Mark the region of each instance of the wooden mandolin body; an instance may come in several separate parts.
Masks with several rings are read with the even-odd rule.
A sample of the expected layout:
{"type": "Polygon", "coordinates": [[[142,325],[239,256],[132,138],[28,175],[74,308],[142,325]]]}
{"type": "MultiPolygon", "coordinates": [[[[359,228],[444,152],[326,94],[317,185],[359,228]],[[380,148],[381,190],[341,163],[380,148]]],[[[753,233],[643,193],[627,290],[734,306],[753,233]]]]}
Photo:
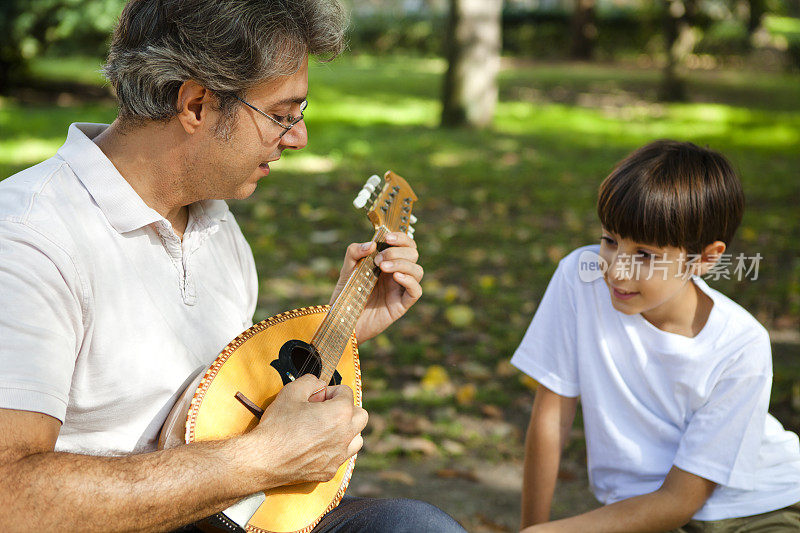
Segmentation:
{"type": "MultiPolygon", "coordinates": [[[[294,310],[271,317],[253,326],[234,339],[220,354],[207,370],[189,386],[170,414],[162,430],[159,442],[161,448],[197,441],[222,439],[247,432],[257,425],[258,420],[235,396],[238,391],[262,409],[266,409],[284,386],[284,378],[271,363],[276,360],[281,349],[287,341],[298,340],[309,343],[328,312],[330,306],[313,306],[294,310]]],[[[355,455],[341,466],[332,480],[321,483],[305,483],[280,487],[266,492],[266,499],[248,523],[247,530],[257,533],[268,532],[281,533],[310,531],[328,511],[338,505],[350,481],[355,461],[355,455]]],[[[354,404],[361,406],[361,379],[356,339],[352,334],[336,368],[341,380],[354,391],[354,404]]]]}

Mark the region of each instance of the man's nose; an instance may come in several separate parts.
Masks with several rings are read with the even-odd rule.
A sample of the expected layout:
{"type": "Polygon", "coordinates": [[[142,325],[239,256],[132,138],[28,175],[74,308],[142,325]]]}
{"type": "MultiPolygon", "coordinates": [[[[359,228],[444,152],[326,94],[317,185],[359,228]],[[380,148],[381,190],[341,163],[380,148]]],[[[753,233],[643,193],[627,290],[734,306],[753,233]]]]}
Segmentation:
{"type": "Polygon", "coordinates": [[[307,145],[308,139],[308,133],[304,120],[302,120],[296,124],[281,137],[280,146],[285,149],[291,149],[298,150],[303,148],[307,145]]]}

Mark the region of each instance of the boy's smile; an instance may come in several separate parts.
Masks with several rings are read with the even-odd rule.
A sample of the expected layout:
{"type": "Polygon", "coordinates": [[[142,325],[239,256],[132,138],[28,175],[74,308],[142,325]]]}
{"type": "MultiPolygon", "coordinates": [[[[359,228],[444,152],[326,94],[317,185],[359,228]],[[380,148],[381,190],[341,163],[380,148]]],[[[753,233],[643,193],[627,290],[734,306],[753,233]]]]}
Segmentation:
{"type": "Polygon", "coordinates": [[[599,254],[605,264],[604,279],[609,289],[612,305],[618,311],[629,315],[640,314],[653,325],[662,330],[690,337],[694,337],[704,325],[713,304],[708,296],[703,293],[690,281],[693,274],[701,274],[712,265],[688,255],[685,249],[669,246],[657,246],[635,242],[604,229],[599,254]]]}

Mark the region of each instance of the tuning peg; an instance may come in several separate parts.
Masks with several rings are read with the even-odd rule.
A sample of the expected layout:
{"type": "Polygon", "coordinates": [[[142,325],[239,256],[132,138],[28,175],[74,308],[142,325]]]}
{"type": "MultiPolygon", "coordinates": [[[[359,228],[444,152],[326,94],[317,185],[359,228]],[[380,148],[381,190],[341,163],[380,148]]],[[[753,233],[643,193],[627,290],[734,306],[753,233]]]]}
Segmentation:
{"type": "Polygon", "coordinates": [[[376,194],[376,190],[381,182],[381,178],[376,175],[372,175],[366,182],[354,200],[353,203],[356,208],[364,208],[371,198],[372,196],[376,194]]]}
{"type": "Polygon", "coordinates": [[[410,219],[409,219],[411,224],[415,224],[416,223],[418,219],[414,215],[410,215],[410,219]]]}
{"type": "Polygon", "coordinates": [[[414,234],[415,230],[414,228],[409,226],[407,233],[409,237],[413,240],[414,238],[414,234]]]}
{"type": "Polygon", "coordinates": [[[353,201],[353,205],[357,208],[364,208],[369,200],[370,200],[371,194],[369,191],[362,189],[353,201]]]}

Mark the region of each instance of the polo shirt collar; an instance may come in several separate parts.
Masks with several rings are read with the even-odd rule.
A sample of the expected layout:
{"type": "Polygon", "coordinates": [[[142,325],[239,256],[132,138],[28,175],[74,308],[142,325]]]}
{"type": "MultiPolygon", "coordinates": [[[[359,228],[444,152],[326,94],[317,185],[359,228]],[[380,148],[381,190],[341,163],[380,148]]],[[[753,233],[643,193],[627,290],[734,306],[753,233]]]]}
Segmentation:
{"type": "MultiPolygon", "coordinates": [[[[120,233],[126,233],[165,219],[156,211],[149,207],[124,178],[103,152],[92,140],[107,128],[107,124],[81,123],[72,123],[69,128],[66,141],[57,153],[70,167],[89,192],[114,229],[120,233]]],[[[205,200],[200,203],[206,216],[216,221],[225,220],[228,210],[227,204],[222,200],[205,200]]]]}

